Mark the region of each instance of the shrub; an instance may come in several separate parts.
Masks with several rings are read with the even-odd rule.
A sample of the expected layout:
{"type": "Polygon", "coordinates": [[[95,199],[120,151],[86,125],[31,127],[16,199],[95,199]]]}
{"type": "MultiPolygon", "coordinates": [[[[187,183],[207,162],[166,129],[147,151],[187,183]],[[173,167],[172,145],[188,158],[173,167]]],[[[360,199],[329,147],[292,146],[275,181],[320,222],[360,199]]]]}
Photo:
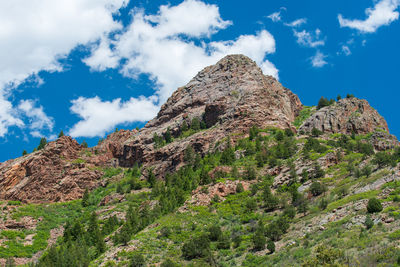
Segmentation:
{"type": "Polygon", "coordinates": [[[325,210],[327,208],[328,204],[328,200],[324,198],[319,202],[318,206],[320,210],[325,210]]]}
{"type": "Polygon", "coordinates": [[[163,263],[161,263],[160,267],[177,267],[178,265],[170,259],[165,260],[163,263]]]}
{"type": "Polygon", "coordinates": [[[215,225],[211,225],[213,226],[210,226],[208,230],[209,234],[209,239],[212,241],[216,241],[220,240],[222,236],[222,232],[220,226],[215,225]]]}
{"type": "Polygon", "coordinates": [[[366,218],[365,223],[364,221],[364,225],[366,226],[366,229],[371,229],[374,225],[374,223],[370,216],[368,215],[366,218]]]}
{"type": "Polygon", "coordinates": [[[311,186],[310,187],[310,192],[311,192],[313,196],[317,196],[320,195],[326,191],[326,190],[325,186],[318,182],[313,182],[311,186]]]}
{"type": "Polygon", "coordinates": [[[242,193],[244,190],[242,183],[238,183],[236,187],[236,193],[242,193]]]}
{"type": "Polygon", "coordinates": [[[275,245],[273,241],[271,240],[270,239],[267,243],[267,248],[270,252],[270,254],[273,254],[275,251],[275,245]]]}
{"type": "Polygon", "coordinates": [[[245,203],[247,211],[252,212],[250,211],[255,211],[257,208],[257,203],[255,199],[251,198],[250,198],[246,201],[246,205],[245,203]]]}
{"type": "Polygon", "coordinates": [[[138,253],[134,253],[131,259],[130,266],[133,267],[142,267],[146,266],[146,263],[144,258],[143,255],[137,252],[138,253]]]}
{"type": "Polygon", "coordinates": [[[252,239],[254,248],[257,251],[263,250],[265,248],[266,240],[265,236],[264,235],[263,231],[259,230],[257,230],[254,234],[252,239]]]}
{"type": "Polygon", "coordinates": [[[383,209],[382,205],[379,200],[375,198],[371,198],[368,202],[367,209],[369,213],[373,213],[382,211],[383,209]]]}
{"type": "Polygon", "coordinates": [[[202,234],[201,236],[195,237],[191,239],[185,243],[184,244],[182,248],[182,253],[183,257],[187,260],[191,260],[197,258],[206,257],[210,252],[210,241],[207,234],[202,234]]]}
{"type": "Polygon", "coordinates": [[[230,242],[231,244],[229,236],[226,234],[222,234],[222,235],[218,241],[217,246],[218,249],[230,249],[230,242]]]}
{"type": "Polygon", "coordinates": [[[317,137],[321,135],[322,135],[322,131],[321,131],[318,129],[314,127],[311,132],[311,134],[313,137],[317,137]]]}

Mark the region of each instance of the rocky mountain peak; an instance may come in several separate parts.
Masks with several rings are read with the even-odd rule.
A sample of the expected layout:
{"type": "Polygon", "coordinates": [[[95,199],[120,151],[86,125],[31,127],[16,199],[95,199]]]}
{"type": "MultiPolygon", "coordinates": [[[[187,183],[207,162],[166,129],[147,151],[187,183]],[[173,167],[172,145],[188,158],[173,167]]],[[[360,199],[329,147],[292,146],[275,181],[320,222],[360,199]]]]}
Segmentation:
{"type": "Polygon", "coordinates": [[[293,128],[292,123],[302,108],[302,104],[296,95],[284,87],[273,77],[263,75],[262,71],[253,60],[243,55],[230,55],[222,59],[214,65],[205,68],[201,71],[186,85],[177,89],[162,107],[156,118],[152,120],[133,138],[125,143],[122,157],[119,157],[119,161],[122,166],[131,166],[136,163],[146,166],[154,166],[156,172],[163,173],[167,170],[173,170],[182,163],[183,152],[188,145],[193,146],[198,153],[205,153],[217,142],[225,138],[232,133],[247,133],[249,128],[254,125],[263,128],[269,126],[281,128],[293,128]],[[181,132],[181,127],[185,122],[188,126],[194,118],[198,118],[206,126],[207,130],[201,131],[183,139],[179,139],[181,132]],[[175,142],[155,150],[153,139],[154,134],[162,136],[168,130],[175,138],[175,142]]]}

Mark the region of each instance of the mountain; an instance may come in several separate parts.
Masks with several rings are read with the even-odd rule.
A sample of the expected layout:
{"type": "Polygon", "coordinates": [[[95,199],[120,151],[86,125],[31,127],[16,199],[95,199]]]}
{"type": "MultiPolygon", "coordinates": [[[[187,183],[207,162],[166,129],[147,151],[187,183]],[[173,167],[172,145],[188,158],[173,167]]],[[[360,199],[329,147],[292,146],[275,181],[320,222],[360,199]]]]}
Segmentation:
{"type": "Polygon", "coordinates": [[[118,130],[94,147],[87,148],[66,135],[27,155],[0,164],[0,180],[1,215],[0,224],[0,257],[3,263],[15,261],[18,265],[33,262],[38,266],[144,266],[148,265],[175,266],[238,266],[292,266],[391,265],[396,263],[400,250],[394,245],[400,237],[399,211],[400,148],[396,137],[390,134],[386,121],[368,102],[351,96],[316,107],[304,107],[297,96],[271,76],[265,76],[255,62],[243,55],[230,55],[201,71],[186,85],[177,89],[162,107],[156,117],[139,130],[118,130]]]}

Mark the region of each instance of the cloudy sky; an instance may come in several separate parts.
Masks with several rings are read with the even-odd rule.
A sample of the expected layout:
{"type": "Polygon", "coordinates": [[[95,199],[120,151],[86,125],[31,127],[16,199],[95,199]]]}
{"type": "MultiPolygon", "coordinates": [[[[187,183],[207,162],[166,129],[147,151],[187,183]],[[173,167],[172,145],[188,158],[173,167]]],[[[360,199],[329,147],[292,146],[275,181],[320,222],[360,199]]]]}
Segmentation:
{"type": "Polygon", "coordinates": [[[400,120],[397,115],[399,97],[400,43],[399,0],[319,1],[249,0],[245,2],[239,0],[213,1],[188,0],[182,1],[114,0],[14,0],[0,2],[0,161],[20,156],[23,150],[32,151],[42,136],[52,141],[61,130],[81,141],[86,140],[91,146],[115,129],[141,127],[156,114],[159,108],[177,87],[184,85],[205,66],[213,64],[227,54],[242,53],[254,59],[266,74],[273,75],[299,96],[305,105],[315,105],[322,95],[331,98],[349,93],[368,100],[387,120],[392,133],[400,135],[400,120]]]}

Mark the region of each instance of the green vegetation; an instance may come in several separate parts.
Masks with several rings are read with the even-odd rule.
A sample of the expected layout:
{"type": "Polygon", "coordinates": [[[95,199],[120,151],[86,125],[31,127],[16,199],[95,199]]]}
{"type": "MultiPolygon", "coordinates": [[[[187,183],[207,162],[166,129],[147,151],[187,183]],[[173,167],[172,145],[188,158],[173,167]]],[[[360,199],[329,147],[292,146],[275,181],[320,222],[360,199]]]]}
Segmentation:
{"type": "Polygon", "coordinates": [[[305,121],[314,113],[314,107],[304,106],[303,105],[303,109],[300,112],[298,116],[296,118],[293,124],[296,128],[299,128],[303,123],[305,121]]]}
{"type": "MultiPolygon", "coordinates": [[[[265,129],[250,127],[247,138],[228,136],[207,153],[201,155],[189,144],[182,157],[184,165],[175,172],[165,174],[165,180],[157,179],[153,168],[141,168],[137,165],[127,168],[104,168],[102,180],[104,186],[90,191],[86,189],[81,200],[55,204],[25,204],[10,201],[1,205],[12,211],[10,216],[17,221],[26,216],[37,220],[37,227],[32,229],[0,231],[0,238],[5,245],[0,246],[0,256],[5,259],[15,257],[32,257],[36,252],[46,249],[51,230],[63,226],[65,230],[56,243],[45,252],[34,266],[98,266],[102,261],[107,266],[341,266],[364,266],[371,263],[378,266],[391,266],[397,263],[400,251],[394,244],[400,239],[400,234],[396,222],[400,217],[400,182],[393,181],[373,190],[364,187],[392,173],[391,166],[400,161],[400,149],[375,153],[370,141],[370,135],[356,135],[350,136],[339,134],[328,136],[315,131],[306,137],[296,135],[291,130],[265,129]],[[207,205],[201,206],[187,202],[194,192],[206,194],[207,205]],[[216,183],[236,184],[229,195],[216,194],[216,183]],[[383,215],[396,221],[391,225],[377,223],[383,215]],[[34,235],[32,244],[24,243],[29,235],[34,235]],[[109,249],[115,253],[112,259],[107,257],[109,249]],[[385,202],[390,202],[384,210],[381,205],[385,202]],[[367,209],[360,204],[368,202],[367,209]]],[[[168,130],[154,137],[155,146],[160,147],[205,129],[205,122],[201,117],[183,121],[177,133],[168,130]]],[[[315,109],[311,107],[298,117],[298,121],[304,121],[315,109]]]]}

